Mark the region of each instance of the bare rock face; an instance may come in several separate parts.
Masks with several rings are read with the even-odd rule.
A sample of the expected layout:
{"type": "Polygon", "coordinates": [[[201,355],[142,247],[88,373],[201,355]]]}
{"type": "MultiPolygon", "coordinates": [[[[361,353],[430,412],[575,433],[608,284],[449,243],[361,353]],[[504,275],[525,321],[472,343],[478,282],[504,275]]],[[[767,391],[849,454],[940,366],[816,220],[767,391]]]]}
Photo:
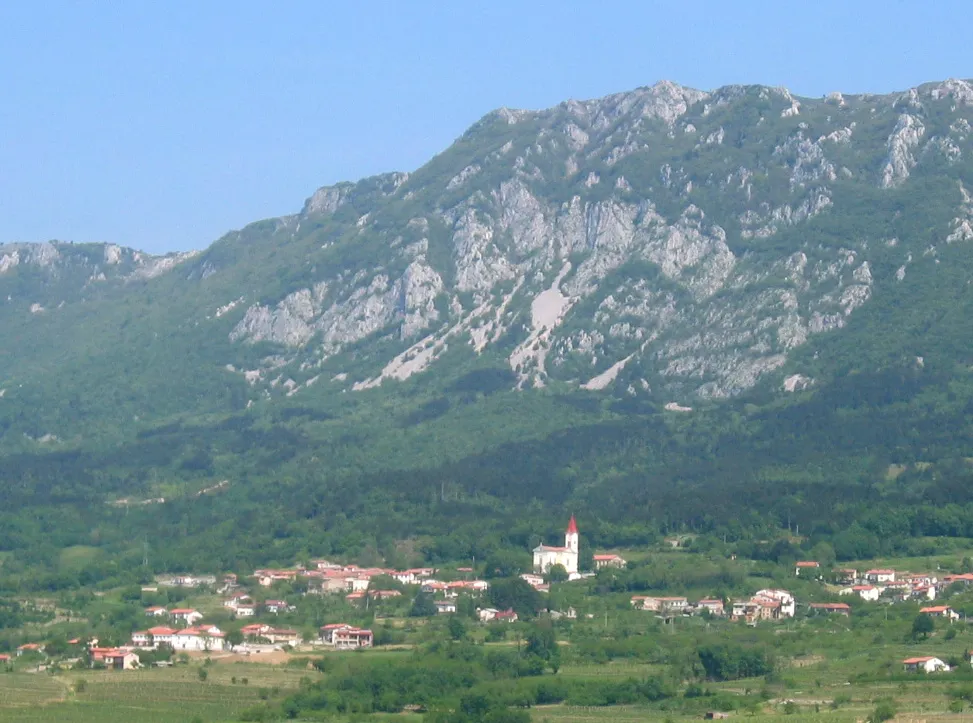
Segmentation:
{"type": "MultiPolygon", "coordinates": [[[[942,162],[959,169],[969,156],[973,99],[970,83],[956,80],[888,96],[830,95],[823,99],[798,98],[782,87],[732,86],[706,93],[667,82],[593,100],[572,101],[541,111],[498,110],[470,128],[459,143],[410,176],[398,174],[322,188],[307,201],[302,216],[351,216],[337,212],[353,200],[354,220],[328,222],[327,263],[309,261],[309,277],[272,303],[253,304],[237,318],[229,337],[236,343],[274,342],[283,348],[268,365],[299,366],[303,373],[361,390],[434,371],[448,349],[465,347],[515,371],[520,388],[556,384],[628,394],[661,393],[680,399],[731,397],[772,376],[777,390],[800,391],[813,381],[786,370],[795,350],[843,327],[860,308],[872,302],[877,284],[901,282],[924,249],[831,224],[836,215],[848,214],[857,188],[894,193],[942,162]],[[369,339],[387,345],[368,373],[328,366],[350,348],[367,355],[369,339]],[[366,264],[357,250],[367,243],[378,249],[366,264]],[[876,248],[894,256],[876,265],[876,248]],[[355,258],[354,268],[342,266],[343,253],[355,258]],[[889,269],[888,279],[876,278],[876,269],[889,269]]],[[[958,179],[962,202],[952,218],[940,221],[947,244],[973,240],[973,203],[958,179]]],[[[0,273],[19,261],[10,253],[0,257],[0,273]]]]}
{"type": "Polygon", "coordinates": [[[353,187],[352,184],[341,184],[337,186],[325,187],[319,189],[307,200],[304,210],[304,214],[332,214],[342,206],[346,199],[348,194],[353,187]]]}
{"type": "Polygon", "coordinates": [[[918,146],[925,132],[925,127],[918,117],[908,114],[901,114],[894,130],[887,140],[888,154],[887,159],[882,171],[881,186],[885,189],[899,185],[908,178],[912,169],[917,164],[912,150],[918,146]]]}

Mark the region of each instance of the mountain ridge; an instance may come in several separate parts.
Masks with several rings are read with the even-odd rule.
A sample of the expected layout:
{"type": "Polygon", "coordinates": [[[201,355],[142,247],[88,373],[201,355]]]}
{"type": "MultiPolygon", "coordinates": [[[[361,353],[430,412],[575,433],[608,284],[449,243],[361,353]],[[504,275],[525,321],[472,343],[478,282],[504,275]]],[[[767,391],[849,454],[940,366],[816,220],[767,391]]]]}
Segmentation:
{"type": "MultiPolygon", "coordinates": [[[[587,101],[570,100],[538,112],[500,108],[488,113],[441,153],[411,173],[394,172],[318,188],[295,214],[267,219],[230,232],[202,251],[154,257],[112,245],[86,247],[79,265],[91,273],[60,301],[53,287],[29,301],[30,316],[57,331],[54,312],[73,299],[90,304],[128,303],[134,320],[164,316],[159,335],[178,334],[208,350],[210,376],[249,402],[325,388],[325,397],[398,383],[434,368],[445,355],[461,367],[508,367],[520,387],[597,390],[683,404],[736,396],[769,378],[787,392],[813,384],[815,373],[795,352],[823,334],[842,329],[884,284],[899,284],[919,266],[937,263],[940,250],[972,239],[970,122],[973,91],[968,81],[948,80],[894,93],[801,98],[782,88],[740,84],[703,92],[667,81],[587,101]],[[94,290],[97,275],[124,268],[124,289],[94,290]],[[897,221],[895,207],[909,208],[916,194],[936,194],[936,202],[897,221]],[[163,314],[135,296],[156,289],[174,305],[163,314]],[[921,243],[903,235],[923,226],[921,243]],[[878,207],[856,217],[862,202],[878,207]]],[[[13,262],[22,247],[0,246],[0,293],[24,269],[13,262]]],[[[36,253],[56,251],[71,245],[41,245],[36,253]]]]}

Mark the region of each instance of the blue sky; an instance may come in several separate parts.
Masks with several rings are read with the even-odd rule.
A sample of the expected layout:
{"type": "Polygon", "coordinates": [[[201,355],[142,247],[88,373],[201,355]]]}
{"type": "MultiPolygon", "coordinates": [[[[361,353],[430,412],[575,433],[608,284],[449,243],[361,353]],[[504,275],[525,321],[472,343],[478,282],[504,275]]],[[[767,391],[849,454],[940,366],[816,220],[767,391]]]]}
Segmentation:
{"type": "Polygon", "coordinates": [[[411,170],[442,149],[486,112],[501,105],[539,109],[569,98],[594,97],[667,79],[705,89],[731,83],[783,84],[799,95],[819,96],[831,90],[889,92],[931,80],[973,76],[973,57],[964,38],[973,24],[973,2],[928,3],[895,1],[741,2],[489,2],[472,9],[459,2],[186,1],[38,2],[0,3],[0,242],[45,240],[110,241],[156,252],[203,247],[226,231],[261,218],[294,212],[317,186],[389,170],[411,170]]]}

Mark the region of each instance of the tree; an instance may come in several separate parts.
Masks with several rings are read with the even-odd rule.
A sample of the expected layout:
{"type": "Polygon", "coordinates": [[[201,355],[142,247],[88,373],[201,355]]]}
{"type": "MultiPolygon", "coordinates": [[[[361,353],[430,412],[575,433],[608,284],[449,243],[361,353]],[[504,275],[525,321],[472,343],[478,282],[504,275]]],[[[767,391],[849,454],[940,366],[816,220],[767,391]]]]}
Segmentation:
{"type": "Polygon", "coordinates": [[[241,631],[236,629],[227,631],[226,638],[227,642],[232,646],[236,646],[243,643],[244,637],[241,631]]]}
{"type": "Polygon", "coordinates": [[[524,652],[524,656],[536,656],[550,666],[555,673],[560,669],[560,649],[557,642],[556,632],[550,620],[543,620],[532,627],[528,635],[524,652]]]}
{"type": "Polygon", "coordinates": [[[920,614],[913,620],[912,631],[912,635],[913,639],[925,639],[935,630],[935,625],[931,616],[926,614],[920,614]]]}
{"type": "Polygon", "coordinates": [[[549,567],[546,574],[546,580],[550,583],[554,583],[563,582],[568,580],[568,573],[565,567],[560,564],[556,564],[549,567]]]}
{"type": "Polygon", "coordinates": [[[499,550],[487,559],[485,566],[485,576],[489,579],[503,577],[513,577],[531,569],[532,559],[530,555],[521,551],[499,550]]]}
{"type": "Polygon", "coordinates": [[[437,608],[434,602],[432,595],[420,592],[415,598],[409,614],[412,617],[429,617],[437,614],[437,608]]]}
{"type": "Polygon", "coordinates": [[[508,579],[495,581],[490,588],[489,597],[493,606],[500,610],[511,609],[516,611],[520,618],[533,618],[541,604],[541,598],[539,593],[525,581],[519,578],[508,579]]]}
{"type": "Polygon", "coordinates": [[[449,619],[447,626],[451,638],[456,641],[463,640],[466,636],[466,626],[460,616],[456,615],[451,615],[449,619]]]}

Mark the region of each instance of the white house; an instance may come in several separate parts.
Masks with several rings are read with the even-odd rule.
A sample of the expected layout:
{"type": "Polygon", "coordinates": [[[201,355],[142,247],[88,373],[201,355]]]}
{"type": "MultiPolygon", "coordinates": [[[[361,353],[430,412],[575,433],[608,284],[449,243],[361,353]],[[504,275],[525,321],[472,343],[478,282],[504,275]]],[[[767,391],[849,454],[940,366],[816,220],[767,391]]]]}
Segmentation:
{"type": "Polygon", "coordinates": [[[927,673],[944,672],[948,672],[951,668],[939,658],[927,656],[906,659],[903,661],[904,669],[909,672],[923,672],[927,673]]]}
{"type": "Polygon", "coordinates": [[[533,549],[533,561],[534,571],[541,574],[546,573],[553,565],[562,565],[569,574],[578,574],[579,546],[579,537],[578,530],[574,516],[572,515],[565,533],[565,543],[563,547],[549,546],[542,544],[533,549]]]}
{"type": "Polygon", "coordinates": [[[717,616],[723,616],[725,613],[724,604],[721,599],[702,599],[697,602],[696,609],[698,612],[707,611],[712,615],[717,616]]]}
{"type": "Polygon", "coordinates": [[[499,611],[497,609],[489,608],[480,608],[476,610],[478,619],[482,622],[490,622],[494,620],[496,616],[499,611]]]}
{"type": "Polygon", "coordinates": [[[145,614],[153,617],[163,617],[169,614],[168,610],[164,607],[157,606],[153,606],[145,609],[145,614]]]}
{"type": "Polygon", "coordinates": [[[214,626],[202,626],[200,627],[192,627],[177,631],[172,637],[171,645],[174,650],[189,651],[209,651],[222,650],[226,647],[224,633],[214,626]]]}
{"type": "Polygon", "coordinates": [[[247,593],[239,592],[234,594],[227,599],[223,601],[223,607],[233,610],[235,610],[242,605],[248,605],[252,602],[250,597],[247,593]]]}
{"type": "Polygon", "coordinates": [[[865,572],[865,581],[872,583],[878,583],[895,582],[895,570],[889,569],[872,569],[865,572]]]}
{"type": "Polygon", "coordinates": [[[855,586],[843,588],[837,593],[840,595],[857,595],[862,599],[868,601],[877,601],[883,589],[872,585],[855,585],[855,586]]]}
{"type": "Polygon", "coordinates": [[[173,637],[177,632],[175,629],[162,626],[157,626],[144,631],[137,631],[132,634],[132,645],[138,647],[157,647],[162,644],[171,646],[173,637]]]}
{"type": "Polygon", "coordinates": [[[520,574],[520,578],[536,589],[540,586],[544,585],[544,578],[540,575],[528,573],[520,574]]]}
{"type": "Polygon", "coordinates": [[[368,577],[350,577],[345,579],[346,590],[353,592],[364,592],[369,588],[370,580],[368,577]]]}
{"type": "Polygon", "coordinates": [[[617,554],[595,554],[593,557],[593,561],[596,569],[611,568],[625,568],[626,564],[626,560],[617,554]]]}
{"type": "Polygon", "coordinates": [[[186,609],[178,608],[169,611],[169,616],[174,620],[182,622],[188,626],[192,626],[204,616],[199,612],[193,609],[186,609]]]}
{"type": "Polygon", "coordinates": [[[456,613],[457,609],[456,603],[451,600],[438,600],[433,603],[437,609],[437,613],[446,614],[456,613]]]}
{"type": "Polygon", "coordinates": [[[254,605],[248,604],[241,604],[236,607],[234,611],[234,616],[238,618],[251,617],[255,616],[256,609],[254,605]]]}

